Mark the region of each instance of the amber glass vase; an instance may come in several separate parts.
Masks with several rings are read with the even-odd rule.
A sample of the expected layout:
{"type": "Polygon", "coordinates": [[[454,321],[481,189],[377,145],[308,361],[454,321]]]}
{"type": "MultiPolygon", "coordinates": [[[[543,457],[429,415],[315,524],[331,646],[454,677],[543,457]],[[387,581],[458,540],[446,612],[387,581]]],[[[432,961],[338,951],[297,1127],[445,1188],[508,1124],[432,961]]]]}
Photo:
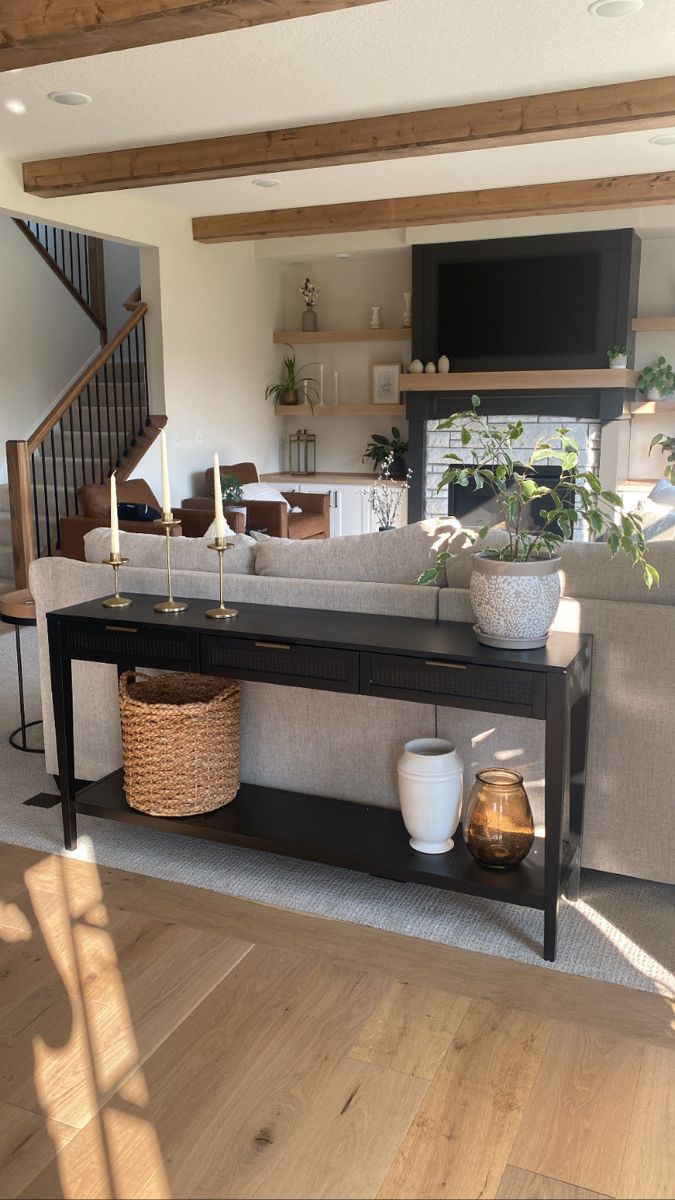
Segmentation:
{"type": "Polygon", "coordinates": [[[463,825],[464,838],[469,850],[478,863],[486,867],[501,869],[513,868],[526,857],[534,842],[534,820],[522,776],[514,771],[501,768],[490,768],[478,772],[468,802],[463,825]]]}

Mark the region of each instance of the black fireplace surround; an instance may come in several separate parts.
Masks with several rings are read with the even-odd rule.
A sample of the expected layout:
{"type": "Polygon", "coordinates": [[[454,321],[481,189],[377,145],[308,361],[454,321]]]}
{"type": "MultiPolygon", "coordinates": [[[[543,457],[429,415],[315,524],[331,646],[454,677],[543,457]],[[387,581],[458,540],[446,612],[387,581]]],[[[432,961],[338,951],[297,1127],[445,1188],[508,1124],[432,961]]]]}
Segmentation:
{"type": "MultiPolygon", "coordinates": [[[[451,357],[451,369],[457,372],[607,368],[607,347],[625,343],[631,364],[635,338],[630,324],[637,311],[641,242],[633,229],[621,229],[596,232],[413,246],[413,323],[412,356],[425,363],[445,353],[451,357]],[[469,280],[473,264],[484,288],[490,282],[490,264],[495,264],[495,286],[510,276],[499,268],[508,261],[526,291],[530,262],[536,289],[548,262],[557,287],[574,288],[574,264],[579,264],[581,284],[592,288],[593,305],[582,305],[584,316],[580,325],[574,295],[556,296],[550,312],[557,323],[555,339],[543,318],[538,324],[543,342],[556,343],[544,352],[537,351],[536,332],[528,331],[518,354],[505,353],[503,330],[496,330],[500,307],[492,293],[484,306],[492,319],[480,336],[471,336],[465,321],[463,328],[467,353],[452,345],[452,329],[448,327],[448,275],[442,269],[458,265],[457,280],[469,280]],[[565,342],[559,326],[568,312],[571,353],[559,349],[565,342]],[[584,260],[593,261],[593,270],[580,269],[584,260]],[[555,260],[566,261],[565,270],[558,270],[555,260]],[[474,353],[481,344],[485,353],[474,353]]],[[[481,389],[481,413],[494,416],[547,414],[572,420],[612,421],[621,415],[633,392],[622,387],[529,390],[481,389]]],[[[425,510],[426,422],[443,419],[471,407],[471,392],[431,391],[406,395],[406,415],[409,421],[409,466],[413,468],[408,509],[408,521],[422,520],[425,510]]],[[[502,296],[502,309],[508,311],[510,296],[502,296]]],[[[511,311],[504,321],[514,320],[511,311]]],[[[527,314],[527,302],[520,309],[527,314]]]]}

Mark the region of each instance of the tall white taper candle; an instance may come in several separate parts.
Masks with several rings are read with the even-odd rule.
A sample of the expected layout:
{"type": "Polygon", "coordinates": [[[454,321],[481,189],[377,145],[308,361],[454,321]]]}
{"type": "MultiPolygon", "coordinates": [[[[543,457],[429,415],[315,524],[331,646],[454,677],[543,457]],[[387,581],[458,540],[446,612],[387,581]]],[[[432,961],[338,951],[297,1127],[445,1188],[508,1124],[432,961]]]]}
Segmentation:
{"type": "Polygon", "coordinates": [[[165,431],[161,429],[160,435],[161,469],[162,491],[162,512],[164,516],[172,513],[171,502],[169,472],[165,431]]]}
{"type": "Polygon", "coordinates": [[[336,405],[339,401],[339,373],[336,369],[334,372],[334,401],[336,405]]]}
{"type": "Polygon", "coordinates": [[[120,553],[119,532],[119,525],[117,505],[117,496],[116,477],[114,472],[110,480],[110,515],[111,523],[110,527],[111,531],[110,548],[111,557],[120,553]]]}
{"type": "Polygon", "coordinates": [[[320,370],[319,393],[319,402],[323,405],[324,397],[324,364],[320,362],[320,370]]]}
{"type": "Polygon", "coordinates": [[[225,534],[225,527],[221,486],[219,462],[218,454],[214,452],[213,459],[214,487],[215,511],[215,538],[224,538],[225,534]]]}

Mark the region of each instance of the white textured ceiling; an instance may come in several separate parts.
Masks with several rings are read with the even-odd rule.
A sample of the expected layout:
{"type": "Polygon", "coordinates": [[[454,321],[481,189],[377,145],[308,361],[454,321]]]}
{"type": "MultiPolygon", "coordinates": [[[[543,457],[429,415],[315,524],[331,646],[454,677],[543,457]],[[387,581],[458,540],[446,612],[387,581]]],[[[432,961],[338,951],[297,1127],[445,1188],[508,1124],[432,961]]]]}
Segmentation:
{"type": "MultiPolygon", "coordinates": [[[[586,13],[588,0],[386,0],[379,4],[233,32],[27,69],[0,76],[0,151],[12,159],[26,159],[430,107],[675,73],[675,0],[645,0],[643,11],[624,20],[602,20],[586,13]],[[49,102],[48,91],[80,90],[94,97],[90,105],[68,109],[49,102]],[[10,100],[22,101],[27,111],[19,116],[5,109],[10,100]]],[[[647,132],[288,173],[276,190],[257,189],[247,178],[146,189],[150,196],[195,215],[311,204],[675,168],[675,149],[650,146],[647,132]]]]}

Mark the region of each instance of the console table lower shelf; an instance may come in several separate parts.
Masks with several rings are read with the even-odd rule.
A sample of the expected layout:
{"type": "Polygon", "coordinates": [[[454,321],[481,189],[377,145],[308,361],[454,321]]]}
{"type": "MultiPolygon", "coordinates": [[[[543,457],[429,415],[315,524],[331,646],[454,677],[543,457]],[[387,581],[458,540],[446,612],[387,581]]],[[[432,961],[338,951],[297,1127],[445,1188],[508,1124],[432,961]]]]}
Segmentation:
{"type": "MultiPolygon", "coordinates": [[[[463,841],[461,828],[456,832],[454,850],[442,855],[427,855],[411,849],[399,810],[243,783],[234,801],[213,812],[189,817],[154,817],[129,807],[124,794],[122,770],[77,790],[75,807],[78,813],[253,849],[346,868],[401,882],[411,882],[543,910],[545,906],[544,839],[537,838],[528,857],[516,868],[502,871],[485,869],[474,861],[463,841]]],[[[574,847],[565,844],[561,867],[561,886],[567,882],[574,856],[574,847]]]]}

